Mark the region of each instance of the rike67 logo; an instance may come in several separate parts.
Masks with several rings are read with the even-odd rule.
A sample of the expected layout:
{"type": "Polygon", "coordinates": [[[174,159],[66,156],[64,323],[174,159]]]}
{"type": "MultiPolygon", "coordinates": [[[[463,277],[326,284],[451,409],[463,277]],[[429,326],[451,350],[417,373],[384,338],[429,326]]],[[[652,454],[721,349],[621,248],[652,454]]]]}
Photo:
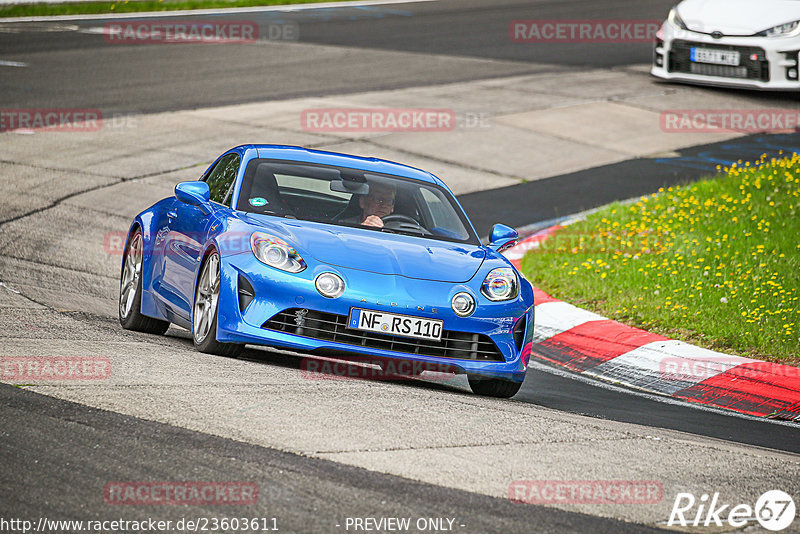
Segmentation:
{"type": "Polygon", "coordinates": [[[667,524],[673,526],[710,527],[714,526],[721,527],[726,523],[733,527],[743,527],[749,522],[757,521],[765,529],[771,531],[780,531],[791,525],[795,518],[796,512],[795,503],[790,495],[780,490],[770,490],[761,495],[753,507],[749,504],[740,504],[734,505],[721,501],[717,492],[712,495],[702,494],[698,500],[692,493],[678,493],[674,502],[672,510],[667,524]]]}

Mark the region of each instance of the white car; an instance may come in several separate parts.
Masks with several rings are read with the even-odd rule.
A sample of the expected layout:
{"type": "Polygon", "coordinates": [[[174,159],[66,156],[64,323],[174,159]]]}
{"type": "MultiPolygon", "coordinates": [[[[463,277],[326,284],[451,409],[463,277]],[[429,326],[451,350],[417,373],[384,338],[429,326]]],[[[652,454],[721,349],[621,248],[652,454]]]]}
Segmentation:
{"type": "Polygon", "coordinates": [[[800,50],[800,0],[684,0],[671,10],[668,18],[657,33],[651,74],[662,79],[700,84],[774,90],[800,90],[798,75],[798,54],[800,50]]]}

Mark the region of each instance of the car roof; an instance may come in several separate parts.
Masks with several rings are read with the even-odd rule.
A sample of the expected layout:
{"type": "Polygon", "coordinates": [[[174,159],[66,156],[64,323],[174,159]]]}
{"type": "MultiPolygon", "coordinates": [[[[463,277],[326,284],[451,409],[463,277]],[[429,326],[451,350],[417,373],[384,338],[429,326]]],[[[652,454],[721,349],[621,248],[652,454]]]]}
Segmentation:
{"type": "Polygon", "coordinates": [[[427,171],[390,161],[376,158],[369,158],[333,152],[309,149],[297,146],[259,144],[261,145],[245,145],[236,148],[256,148],[259,158],[286,160],[308,163],[315,163],[336,166],[409,178],[439,185],[445,185],[440,179],[427,171]]]}

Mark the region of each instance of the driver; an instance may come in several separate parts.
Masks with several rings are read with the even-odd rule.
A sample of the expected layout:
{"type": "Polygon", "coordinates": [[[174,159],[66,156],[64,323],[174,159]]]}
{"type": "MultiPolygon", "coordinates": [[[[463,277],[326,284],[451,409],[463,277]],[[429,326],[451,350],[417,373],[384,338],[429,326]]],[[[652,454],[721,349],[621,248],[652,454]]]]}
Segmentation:
{"type": "Polygon", "coordinates": [[[359,197],[359,205],[362,211],[361,215],[358,219],[361,225],[383,228],[384,224],[381,218],[387,216],[393,213],[396,193],[395,187],[391,184],[375,182],[370,185],[369,193],[359,197]]]}

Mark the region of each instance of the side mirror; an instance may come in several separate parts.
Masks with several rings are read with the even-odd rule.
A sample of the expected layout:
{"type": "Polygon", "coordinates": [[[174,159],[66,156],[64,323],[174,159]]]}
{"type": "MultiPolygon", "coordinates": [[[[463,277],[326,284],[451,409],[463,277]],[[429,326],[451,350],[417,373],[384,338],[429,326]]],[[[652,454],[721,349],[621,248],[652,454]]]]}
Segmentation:
{"type": "Polygon", "coordinates": [[[210,189],[207,183],[199,181],[185,181],[177,184],[174,191],[176,198],[182,202],[199,207],[206,214],[211,212],[209,204],[210,198],[210,189]]]}
{"type": "Polygon", "coordinates": [[[501,252],[516,245],[519,237],[518,232],[514,229],[508,226],[501,224],[496,224],[493,228],[490,237],[490,242],[488,247],[498,252],[501,252]]]}

